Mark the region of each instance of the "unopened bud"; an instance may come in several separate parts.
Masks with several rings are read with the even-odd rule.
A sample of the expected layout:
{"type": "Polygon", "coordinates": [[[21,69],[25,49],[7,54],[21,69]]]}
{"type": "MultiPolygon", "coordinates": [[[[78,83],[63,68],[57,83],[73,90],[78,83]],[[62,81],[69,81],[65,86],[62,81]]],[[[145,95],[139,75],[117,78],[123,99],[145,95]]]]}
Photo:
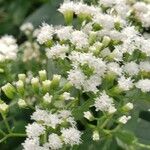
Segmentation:
{"type": "Polygon", "coordinates": [[[2,89],[7,97],[11,99],[13,99],[14,95],[16,90],[15,90],[14,86],[13,86],[9,83],[8,83],[2,87],[2,89]]]}
{"type": "Polygon", "coordinates": [[[52,88],[57,88],[59,85],[61,77],[61,75],[53,75],[53,78],[51,84],[51,88],[54,89],[52,88]]]}
{"type": "Polygon", "coordinates": [[[20,80],[16,82],[16,85],[18,93],[22,95],[24,94],[24,84],[22,80],[20,80]]]}
{"type": "Polygon", "coordinates": [[[111,40],[110,37],[106,36],[104,36],[102,42],[104,47],[107,47],[109,44],[111,40]]]}
{"type": "Polygon", "coordinates": [[[71,10],[67,11],[64,13],[64,15],[65,21],[67,25],[71,25],[73,20],[73,11],[71,10]]]}
{"type": "Polygon", "coordinates": [[[21,99],[19,99],[18,102],[19,107],[24,108],[27,106],[27,102],[26,104],[25,100],[21,99]]]}
{"type": "Polygon", "coordinates": [[[35,92],[38,92],[39,90],[39,79],[37,78],[32,78],[31,81],[32,87],[35,92]]]}
{"type": "Polygon", "coordinates": [[[2,113],[6,113],[8,110],[9,106],[5,103],[1,103],[0,106],[0,112],[2,113]]]}
{"type": "Polygon", "coordinates": [[[46,92],[48,92],[50,89],[51,81],[50,80],[46,80],[42,82],[43,91],[46,92]]]}
{"type": "Polygon", "coordinates": [[[127,103],[128,104],[124,105],[122,109],[124,109],[122,110],[127,112],[133,109],[133,103],[129,103],[131,102],[127,103]]]}
{"type": "Polygon", "coordinates": [[[69,91],[72,87],[73,86],[71,82],[68,82],[64,85],[63,90],[64,91],[69,91]]]}
{"type": "Polygon", "coordinates": [[[43,70],[39,71],[39,77],[41,81],[43,81],[47,79],[47,75],[46,70],[43,70]]]}
{"type": "Polygon", "coordinates": [[[99,132],[96,130],[93,132],[93,140],[96,141],[100,140],[99,132]]]}
{"type": "Polygon", "coordinates": [[[131,116],[126,116],[125,115],[121,116],[118,120],[118,122],[122,124],[126,124],[128,121],[129,120],[131,119],[131,116]]]}
{"type": "Polygon", "coordinates": [[[46,93],[43,97],[44,102],[47,103],[51,103],[52,99],[53,96],[51,95],[48,94],[50,93],[46,93]]]}
{"type": "Polygon", "coordinates": [[[25,82],[26,78],[26,75],[24,74],[18,74],[18,79],[24,82],[25,82]]]}
{"type": "Polygon", "coordinates": [[[86,111],[88,112],[84,112],[84,117],[90,121],[93,121],[94,120],[94,116],[92,115],[90,111],[86,111]]]}

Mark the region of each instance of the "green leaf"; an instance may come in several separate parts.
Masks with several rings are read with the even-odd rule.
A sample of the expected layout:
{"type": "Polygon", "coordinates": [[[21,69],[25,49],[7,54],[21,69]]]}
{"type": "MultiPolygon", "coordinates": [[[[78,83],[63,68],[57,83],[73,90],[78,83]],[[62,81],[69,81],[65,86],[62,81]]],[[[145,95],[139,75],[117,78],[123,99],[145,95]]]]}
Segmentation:
{"type": "Polygon", "coordinates": [[[36,27],[40,25],[41,25],[42,22],[44,22],[55,25],[61,25],[61,24],[63,25],[64,24],[64,20],[62,14],[60,14],[57,10],[59,7],[62,2],[63,4],[63,0],[59,0],[55,1],[56,0],[52,0],[42,6],[28,17],[26,18],[25,22],[29,22],[34,23],[32,24],[36,27]]]}

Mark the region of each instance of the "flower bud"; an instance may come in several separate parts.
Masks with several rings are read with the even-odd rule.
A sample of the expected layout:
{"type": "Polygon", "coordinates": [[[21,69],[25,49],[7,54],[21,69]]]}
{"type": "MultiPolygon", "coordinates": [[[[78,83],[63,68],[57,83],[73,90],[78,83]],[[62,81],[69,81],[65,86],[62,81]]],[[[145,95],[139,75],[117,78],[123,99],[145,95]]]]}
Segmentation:
{"type": "Polygon", "coordinates": [[[24,82],[25,82],[26,78],[26,75],[24,74],[18,74],[18,79],[24,82]]]}
{"type": "Polygon", "coordinates": [[[90,121],[93,121],[94,120],[94,116],[92,115],[90,111],[86,111],[88,112],[84,112],[84,117],[90,121]]]}
{"type": "Polygon", "coordinates": [[[39,90],[39,79],[37,78],[32,78],[31,81],[32,87],[35,92],[38,92],[39,90]]]}
{"type": "Polygon", "coordinates": [[[61,76],[62,75],[53,75],[53,78],[51,82],[51,86],[49,86],[53,89],[58,87],[60,82],[61,76]]]}
{"type": "Polygon", "coordinates": [[[94,23],[93,26],[94,31],[98,31],[102,29],[102,26],[96,23],[94,23]]]}
{"type": "Polygon", "coordinates": [[[93,132],[93,136],[92,137],[94,141],[96,141],[100,140],[99,132],[96,130],[93,132]]]}
{"type": "Polygon", "coordinates": [[[92,44],[94,43],[96,39],[97,33],[93,31],[91,31],[90,34],[89,39],[89,43],[92,44]]]}
{"type": "Polygon", "coordinates": [[[69,91],[72,87],[73,86],[71,82],[68,82],[64,85],[63,90],[64,91],[69,91]]]}
{"type": "Polygon", "coordinates": [[[133,103],[129,103],[131,102],[128,103],[122,107],[122,110],[126,112],[127,112],[133,109],[133,103]]]}
{"type": "Polygon", "coordinates": [[[108,113],[108,114],[112,114],[116,112],[117,111],[115,107],[111,106],[110,108],[109,106],[108,113]]]}
{"type": "Polygon", "coordinates": [[[6,113],[8,110],[9,106],[5,103],[1,103],[0,106],[0,112],[2,113],[6,113]]]}
{"type": "Polygon", "coordinates": [[[25,108],[27,105],[28,104],[24,101],[26,100],[20,99],[19,98],[18,103],[19,107],[21,108],[25,108]]]}
{"type": "Polygon", "coordinates": [[[47,79],[47,75],[46,70],[43,70],[39,71],[39,77],[41,81],[43,81],[47,79]]]}
{"type": "Polygon", "coordinates": [[[44,102],[49,104],[50,102],[51,104],[52,98],[54,96],[50,95],[48,94],[50,93],[46,93],[43,97],[44,102]]]}
{"type": "Polygon", "coordinates": [[[50,80],[46,80],[42,82],[42,87],[44,92],[48,92],[50,89],[51,81],[50,80]]]}
{"type": "Polygon", "coordinates": [[[129,120],[131,119],[131,116],[126,116],[125,115],[121,116],[118,120],[118,122],[122,124],[126,124],[128,121],[129,120]]]}
{"type": "Polygon", "coordinates": [[[69,11],[64,12],[64,15],[65,21],[67,25],[71,25],[73,20],[73,11],[71,10],[67,10],[69,11]]]}
{"type": "Polygon", "coordinates": [[[110,37],[106,36],[104,36],[102,42],[103,46],[106,47],[108,46],[111,40],[110,37]]]}
{"type": "Polygon", "coordinates": [[[16,82],[16,84],[17,90],[19,94],[24,95],[24,84],[22,80],[20,80],[16,82]]]}
{"type": "Polygon", "coordinates": [[[70,94],[71,93],[65,92],[60,96],[61,101],[62,100],[73,100],[74,98],[75,97],[71,97],[70,94]]]}
{"type": "Polygon", "coordinates": [[[16,90],[15,90],[14,86],[13,86],[9,83],[8,83],[2,87],[2,89],[7,97],[11,99],[13,99],[14,95],[16,90]]]}

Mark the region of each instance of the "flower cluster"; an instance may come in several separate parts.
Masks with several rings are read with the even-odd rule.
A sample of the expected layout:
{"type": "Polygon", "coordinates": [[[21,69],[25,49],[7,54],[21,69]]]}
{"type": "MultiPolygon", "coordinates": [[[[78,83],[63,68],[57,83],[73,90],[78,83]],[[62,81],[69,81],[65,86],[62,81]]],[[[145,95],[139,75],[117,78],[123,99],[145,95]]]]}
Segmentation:
{"type": "MultiPolygon", "coordinates": [[[[136,106],[140,94],[143,100],[150,92],[150,40],[147,31],[150,27],[150,4],[143,2],[135,2],[124,0],[101,0],[95,5],[89,5],[82,2],[66,1],[60,5],[59,12],[63,14],[66,24],[63,26],[55,26],[44,23],[36,30],[31,23],[27,23],[21,26],[21,31],[31,40],[25,42],[19,47],[23,49],[22,62],[27,63],[31,60],[35,59],[40,64],[46,64],[41,66],[45,69],[38,72],[38,76],[33,72],[28,72],[27,75],[23,74],[18,74],[18,82],[8,83],[2,86],[3,93],[10,99],[15,99],[20,108],[29,108],[33,110],[31,117],[32,123],[29,123],[26,127],[27,138],[22,145],[25,150],[31,149],[36,150],[40,150],[59,149],[71,147],[84,142],[80,136],[90,130],[91,136],[94,141],[107,140],[116,137],[116,142],[120,145],[118,133],[122,128],[132,117],[132,112],[136,106]]],[[[0,39],[0,52],[2,49],[0,56],[4,59],[14,59],[17,55],[17,48],[16,41],[11,37],[5,36],[0,39]],[[3,52],[3,46],[7,52],[3,52]]],[[[0,104],[0,112],[7,113],[9,106],[2,101],[0,104]]]]}
{"type": "Polygon", "coordinates": [[[0,62],[2,62],[6,60],[15,60],[17,56],[18,48],[18,44],[17,46],[16,40],[13,36],[7,35],[6,35],[0,38],[0,62]]]}

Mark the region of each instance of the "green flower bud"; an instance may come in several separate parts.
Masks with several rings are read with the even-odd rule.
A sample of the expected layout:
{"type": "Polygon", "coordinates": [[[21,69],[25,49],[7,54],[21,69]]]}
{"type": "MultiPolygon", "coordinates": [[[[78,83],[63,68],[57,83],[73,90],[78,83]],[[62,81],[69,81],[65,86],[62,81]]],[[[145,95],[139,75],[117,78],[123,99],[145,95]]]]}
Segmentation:
{"type": "Polygon", "coordinates": [[[39,90],[39,79],[37,78],[32,78],[31,81],[32,87],[35,92],[38,92],[39,90]]]}
{"type": "Polygon", "coordinates": [[[24,101],[26,100],[20,99],[18,100],[18,104],[20,108],[24,108],[27,107],[27,103],[24,101]]]}
{"type": "Polygon", "coordinates": [[[99,132],[96,130],[93,132],[93,136],[92,137],[94,141],[96,141],[100,140],[99,132]]]}
{"type": "Polygon", "coordinates": [[[3,113],[7,113],[9,106],[5,103],[1,103],[0,106],[0,112],[3,113]]]}
{"type": "Polygon", "coordinates": [[[71,25],[73,20],[73,11],[71,9],[69,12],[69,10],[65,12],[64,15],[65,21],[67,25],[71,25]]]}
{"type": "Polygon", "coordinates": [[[133,103],[130,103],[130,102],[126,104],[122,107],[122,110],[125,112],[127,112],[133,109],[134,105],[133,107],[133,103]]]}
{"type": "Polygon", "coordinates": [[[4,69],[0,68],[0,73],[4,73],[4,69]]]}
{"type": "Polygon", "coordinates": [[[94,120],[94,116],[92,115],[90,111],[86,111],[88,112],[84,112],[84,117],[90,121],[93,121],[94,120]]]}
{"type": "Polygon", "coordinates": [[[24,82],[25,82],[26,78],[26,75],[24,74],[18,74],[18,79],[24,82]]]}
{"type": "Polygon", "coordinates": [[[44,102],[47,104],[51,103],[53,96],[51,95],[48,94],[50,93],[46,93],[43,97],[44,102]]]}
{"type": "Polygon", "coordinates": [[[106,36],[104,36],[102,42],[103,46],[106,47],[108,46],[111,40],[110,37],[106,36]]]}
{"type": "Polygon", "coordinates": [[[13,99],[14,95],[16,91],[14,87],[15,86],[13,86],[9,83],[8,83],[2,87],[2,89],[7,97],[11,99],[13,99]]]}
{"type": "Polygon", "coordinates": [[[53,75],[53,78],[51,82],[50,88],[52,88],[53,89],[58,87],[60,82],[61,76],[62,75],[53,75]]]}
{"type": "Polygon", "coordinates": [[[93,26],[94,31],[98,31],[102,29],[102,26],[96,23],[94,23],[93,26]]]}
{"type": "Polygon", "coordinates": [[[20,80],[16,82],[16,84],[17,90],[19,94],[24,95],[24,84],[22,80],[20,80]]]}
{"type": "Polygon", "coordinates": [[[42,87],[44,92],[48,92],[50,89],[51,81],[50,80],[46,80],[42,82],[42,87]]]}
{"type": "Polygon", "coordinates": [[[89,39],[89,43],[92,44],[94,43],[96,39],[97,33],[93,31],[91,31],[90,34],[89,39]]]}
{"type": "Polygon", "coordinates": [[[73,86],[71,82],[67,82],[64,86],[63,89],[64,93],[66,91],[69,91],[72,87],[73,86]]]}
{"type": "Polygon", "coordinates": [[[47,75],[46,70],[43,70],[39,71],[39,77],[41,81],[43,81],[47,79],[47,75]]]}

